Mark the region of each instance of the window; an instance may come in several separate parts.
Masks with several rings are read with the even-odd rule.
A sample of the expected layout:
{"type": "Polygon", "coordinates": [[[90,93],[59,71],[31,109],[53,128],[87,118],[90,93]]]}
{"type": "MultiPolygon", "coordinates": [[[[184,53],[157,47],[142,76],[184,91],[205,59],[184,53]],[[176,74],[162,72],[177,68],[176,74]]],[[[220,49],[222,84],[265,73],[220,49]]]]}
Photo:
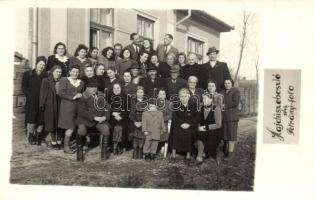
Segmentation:
{"type": "Polygon", "coordinates": [[[91,9],[90,10],[90,47],[94,47],[94,46],[100,49],[102,49],[108,46],[112,46],[113,44],[113,31],[114,33],[113,24],[113,9],[105,9],[93,8],[91,9]]]}
{"type": "Polygon", "coordinates": [[[190,37],[188,37],[188,49],[187,47],[188,53],[187,51],[188,55],[190,53],[194,53],[196,54],[198,58],[199,64],[203,63],[203,54],[204,42],[201,41],[190,37]]]}
{"type": "Polygon", "coordinates": [[[148,19],[141,16],[138,16],[137,19],[137,32],[141,37],[143,39],[149,39],[153,44],[154,38],[154,21],[148,19]]]}

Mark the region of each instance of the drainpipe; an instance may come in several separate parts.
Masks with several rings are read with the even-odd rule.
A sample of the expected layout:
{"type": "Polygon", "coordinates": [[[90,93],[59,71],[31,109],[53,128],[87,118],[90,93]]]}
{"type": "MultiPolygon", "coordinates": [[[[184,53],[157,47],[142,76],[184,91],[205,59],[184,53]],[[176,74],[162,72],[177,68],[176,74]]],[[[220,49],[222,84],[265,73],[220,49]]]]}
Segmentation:
{"type": "Polygon", "coordinates": [[[187,16],[186,16],[177,22],[176,25],[177,26],[186,20],[191,17],[191,11],[189,8],[188,12],[187,16]]]}
{"type": "Polygon", "coordinates": [[[38,52],[38,9],[39,8],[35,7],[33,9],[33,19],[32,36],[32,67],[36,66],[35,65],[35,64],[38,52]]]}

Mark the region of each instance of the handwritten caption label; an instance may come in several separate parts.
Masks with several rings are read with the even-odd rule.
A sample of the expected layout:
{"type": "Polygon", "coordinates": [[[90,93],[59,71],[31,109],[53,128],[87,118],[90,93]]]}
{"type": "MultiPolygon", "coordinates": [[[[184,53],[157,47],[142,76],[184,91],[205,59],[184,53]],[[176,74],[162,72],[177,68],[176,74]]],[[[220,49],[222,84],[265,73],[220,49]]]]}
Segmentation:
{"type": "Polygon", "coordinates": [[[270,144],[276,143],[289,144],[297,144],[299,137],[299,121],[300,106],[301,72],[300,70],[285,70],[269,69],[265,69],[264,80],[265,78],[264,85],[264,133],[263,142],[270,144]]]}

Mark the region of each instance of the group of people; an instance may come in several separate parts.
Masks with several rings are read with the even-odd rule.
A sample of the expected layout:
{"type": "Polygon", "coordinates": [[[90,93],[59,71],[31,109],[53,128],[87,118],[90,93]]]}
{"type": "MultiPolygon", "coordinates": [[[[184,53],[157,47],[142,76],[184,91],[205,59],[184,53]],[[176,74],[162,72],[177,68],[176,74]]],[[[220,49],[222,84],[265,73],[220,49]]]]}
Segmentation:
{"type": "Polygon", "coordinates": [[[76,153],[78,161],[85,161],[85,146],[90,140],[89,135],[95,133],[100,134],[101,160],[107,160],[111,153],[118,155],[133,149],[133,159],[147,159],[154,160],[159,152],[166,153],[169,149],[171,161],[176,161],[177,154],[185,154],[186,162],[190,164],[192,156],[196,155],[196,162],[202,163],[204,158],[211,157],[217,161],[217,151],[220,141],[224,142],[223,151],[226,158],[232,154],[237,137],[238,113],[238,106],[240,99],[240,91],[234,86],[226,63],[217,61],[219,51],[214,46],[208,49],[209,62],[199,65],[196,54],[191,53],[187,56],[172,45],[173,37],[170,33],[165,35],[163,44],[159,44],[155,51],[150,40],[142,40],[137,33],[133,33],[129,36],[132,42],[125,47],[118,43],[111,47],[106,47],[99,54],[99,49],[95,47],[88,49],[83,43],[78,46],[73,56],[68,56],[66,45],[60,42],[55,45],[54,54],[49,56],[47,60],[44,56],[37,57],[34,69],[25,72],[23,76],[22,85],[23,92],[26,96],[26,115],[25,119],[28,140],[31,145],[40,145],[50,134],[51,140],[49,147],[56,148],[63,146],[64,153],[71,154],[76,153]],[[76,142],[76,148],[71,147],[70,142],[74,138],[76,142]]]}

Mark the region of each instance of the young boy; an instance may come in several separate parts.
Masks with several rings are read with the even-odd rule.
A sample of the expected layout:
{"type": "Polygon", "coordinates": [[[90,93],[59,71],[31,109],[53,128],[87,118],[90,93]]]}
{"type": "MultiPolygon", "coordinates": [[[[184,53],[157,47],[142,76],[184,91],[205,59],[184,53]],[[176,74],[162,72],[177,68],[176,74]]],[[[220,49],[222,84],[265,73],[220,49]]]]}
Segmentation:
{"type": "Polygon", "coordinates": [[[143,152],[145,156],[145,160],[149,159],[154,160],[156,155],[157,149],[160,139],[161,134],[162,134],[167,131],[166,130],[165,124],[164,122],[163,113],[157,110],[157,107],[154,101],[156,100],[152,99],[149,103],[149,107],[148,110],[143,113],[142,118],[142,130],[144,133],[145,137],[145,141],[143,149],[143,152]]]}

